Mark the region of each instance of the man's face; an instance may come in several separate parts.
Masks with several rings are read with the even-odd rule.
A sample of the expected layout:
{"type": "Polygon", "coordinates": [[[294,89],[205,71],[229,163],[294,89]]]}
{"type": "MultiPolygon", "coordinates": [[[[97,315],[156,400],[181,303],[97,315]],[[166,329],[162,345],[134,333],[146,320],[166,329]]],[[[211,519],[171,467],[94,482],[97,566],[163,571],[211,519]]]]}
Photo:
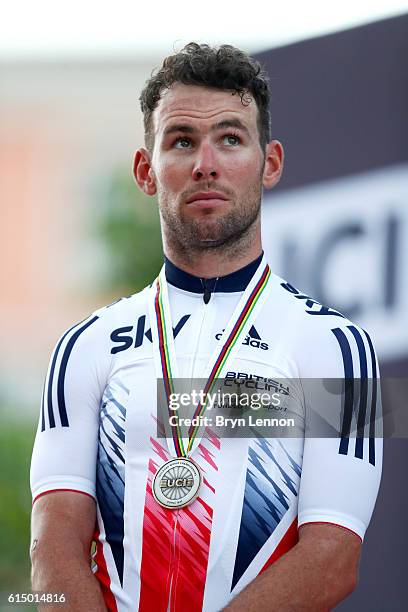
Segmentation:
{"type": "Polygon", "coordinates": [[[199,251],[233,243],[255,224],[259,224],[259,218],[265,153],[261,150],[257,125],[257,107],[254,101],[244,107],[239,95],[226,91],[177,83],[164,92],[153,115],[154,147],[151,159],[150,176],[157,191],[165,241],[172,240],[185,250],[199,251]]]}

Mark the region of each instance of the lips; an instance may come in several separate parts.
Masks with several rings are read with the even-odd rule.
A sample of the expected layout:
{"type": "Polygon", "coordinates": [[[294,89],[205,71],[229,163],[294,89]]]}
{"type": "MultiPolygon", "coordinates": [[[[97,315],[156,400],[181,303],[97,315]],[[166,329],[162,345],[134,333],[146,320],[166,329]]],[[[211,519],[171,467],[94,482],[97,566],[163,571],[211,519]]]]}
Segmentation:
{"type": "Polygon", "coordinates": [[[215,192],[198,192],[190,196],[187,200],[187,204],[193,203],[197,201],[212,200],[221,200],[226,201],[227,199],[223,193],[217,192],[213,191],[215,192]]]}

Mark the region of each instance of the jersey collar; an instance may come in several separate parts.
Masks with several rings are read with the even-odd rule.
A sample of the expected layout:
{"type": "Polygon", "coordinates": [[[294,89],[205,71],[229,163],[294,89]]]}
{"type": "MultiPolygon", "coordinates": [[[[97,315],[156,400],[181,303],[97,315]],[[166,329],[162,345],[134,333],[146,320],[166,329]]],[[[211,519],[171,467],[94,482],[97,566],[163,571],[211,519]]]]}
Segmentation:
{"type": "Polygon", "coordinates": [[[227,293],[244,291],[258,267],[262,259],[263,252],[258,258],[244,267],[223,277],[207,279],[203,279],[193,275],[179,268],[165,256],[165,272],[167,281],[172,285],[178,288],[194,293],[203,293],[205,288],[210,292],[222,292],[227,293]]]}

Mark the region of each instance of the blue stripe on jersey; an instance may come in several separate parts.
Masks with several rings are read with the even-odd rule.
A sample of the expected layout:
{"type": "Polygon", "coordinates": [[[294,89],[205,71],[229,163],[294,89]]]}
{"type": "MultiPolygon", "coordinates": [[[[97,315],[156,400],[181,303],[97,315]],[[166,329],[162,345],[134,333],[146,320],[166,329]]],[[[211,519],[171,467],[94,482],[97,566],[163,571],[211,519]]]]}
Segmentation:
{"type": "MultiPolygon", "coordinates": [[[[57,396],[58,400],[61,425],[67,427],[69,426],[66,410],[64,394],[64,381],[66,368],[68,359],[77,338],[89,325],[99,318],[96,316],[76,332],[71,339],[65,350],[58,377],[58,394],[57,396]],[[60,390],[61,370],[64,363],[63,377],[61,383],[61,392],[63,400],[63,408],[61,412],[60,397],[60,390]],[[73,338],[74,338],[73,342],[68,352],[67,351],[69,345],[73,338]],[[63,361],[66,356],[65,362],[63,361]]],[[[47,399],[49,426],[51,428],[55,428],[56,426],[53,407],[52,394],[55,370],[59,352],[62,345],[65,339],[70,333],[81,325],[84,321],[79,322],[66,331],[55,348],[51,364],[47,388],[47,399]]],[[[41,431],[45,431],[45,422],[42,418],[42,427],[41,431]]],[[[45,396],[45,391],[44,389],[43,400],[45,396]]]]}
{"type": "MultiPolygon", "coordinates": [[[[368,400],[368,366],[367,351],[364,342],[362,333],[354,326],[351,325],[347,327],[353,335],[358,351],[360,367],[360,391],[359,406],[357,422],[357,433],[355,445],[355,457],[363,459],[365,422],[367,418],[368,400]]],[[[348,404],[348,409],[344,408],[343,424],[342,429],[342,436],[339,449],[339,454],[347,454],[350,429],[348,429],[347,439],[343,439],[343,433],[347,433],[347,427],[352,417],[354,397],[354,391],[349,393],[349,397],[347,397],[347,379],[353,377],[353,364],[350,344],[345,334],[340,328],[332,329],[332,331],[339,343],[343,357],[346,386],[345,404],[348,404]]],[[[378,378],[375,352],[371,339],[365,330],[362,330],[366,337],[370,352],[371,363],[372,385],[369,433],[369,462],[375,466],[375,427],[378,378]]],[[[353,381],[353,389],[356,382],[357,381],[353,381]]]]}
{"type": "Polygon", "coordinates": [[[121,585],[123,586],[124,556],[124,505],[125,483],[125,460],[124,456],[126,407],[113,396],[111,388],[107,386],[103,396],[100,413],[100,421],[98,455],[97,465],[96,492],[97,499],[104,526],[106,540],[110,545],[121,585]]]}
{"type": "Polygon", "coordinates": [[[372,373],[373,385],[371,406],[370,419],[369,447],[369,461],[374,467],[375,463],[375,424],[376,414],[377,392],[377,383],[378,385],[377,371],[376,358],[374,348],[370,337],[366,331],[364,330],[369,346],[371,358],[372,368],[372,373]]]}
{"type": "Polygon", "coordinates": [[[348,328],[354,336],[358,350],[360,362],[360,381],[361,379],[360,396],[359,409],[357,423],[357,431],[355,447],[355,457],[363,459],[364,437],[365,422],[366,418],[368,388],[367,361],[366,351],[363,339],[361,334],[357,328],[353,326],[348,326],[348,328]]]}
{"type": "Polygon", "coordinates": [[[50,428],[54,428],[56,426],[55,423],[53,408],[52,399],[52,395],[53,381],[56,363],[59,351],[62,344],[67,335],[82,322],[73,326],[62,336],[55,349],[52,360],[51,365],[48,383],[47,392],[47,400],[48,410],[49,424],[50,428]]]}
{"type": "Polygon", "coordinates": [[[76,341],[83,332],[100,317],[96,316],[89,321],[75,332],[67,343],[61,362],[58,379],[57,390],[57,397],[61,424],[64,428],[69,426],[66,408],[65,399],[64,387],[66,370],[69,358],[76,341]]]}
{"type": "Polygon", "coordinates": [[[347,455],[348,453],[349,439],[351,427],[354,398],[354,376],[352,356],[350,344],[344,332],[339,327],[331,330],[335,336],[339,344],[341,350],[344,366],[345,388],[345,394],[343,412],[343,419],[341,433],[341,439],[339,447],[339,454],[347,455]]]}
{"type": "Polygon", "coordinates": [[[42,396],[41,409],[41,431],[44,431],[45,429],[45,423],[44,404],[45,386],[45,380],[44,383],[42,396]]]}
{"type": "Polygon", "coordinates": [[[264,439],[259,439],[248,448],[248,463],[238,544],[231,587],[231,592],[257,554],[279,524],[289,507],[291,499],[297,496],[297,486],[301,472],[301,468],[292,458],[280,442],[276,452],[270,443],[264,439]],[[283,454],[279,458],[275,455],[283,450],[283,454]],[[271,477],[274,472],[276,477],[271,477]]]}

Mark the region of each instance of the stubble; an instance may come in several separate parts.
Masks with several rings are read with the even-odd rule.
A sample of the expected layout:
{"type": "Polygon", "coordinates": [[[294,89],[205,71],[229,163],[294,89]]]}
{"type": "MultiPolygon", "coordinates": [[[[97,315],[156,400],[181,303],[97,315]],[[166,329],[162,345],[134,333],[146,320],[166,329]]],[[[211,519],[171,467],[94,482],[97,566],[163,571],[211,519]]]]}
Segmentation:
{"type": "MultiPolygon", "coordinates": [[[[260,216],[262,189],[262,184],[260,180],[257,185],[252,185],[238,201],[234,198],[234,194],[225,190],[221,190],[230,198],[230,209],[223,214],[213,211],[194,217],[187,211],[185,202],[189,194],[181,194],[179,201],[175,207],[171,206],[164,192],[159,198],[159,205],[163,237],[165,243],[168,250],[187,262],[189,258],[195,259],[207,253],[219,254],[222,259],[229,259],[243,253],[251,244],[256,234],[260,216]]],[[[217,186],[213,184],[207,184],[207,190],[217,190],[217,186]]]]}

